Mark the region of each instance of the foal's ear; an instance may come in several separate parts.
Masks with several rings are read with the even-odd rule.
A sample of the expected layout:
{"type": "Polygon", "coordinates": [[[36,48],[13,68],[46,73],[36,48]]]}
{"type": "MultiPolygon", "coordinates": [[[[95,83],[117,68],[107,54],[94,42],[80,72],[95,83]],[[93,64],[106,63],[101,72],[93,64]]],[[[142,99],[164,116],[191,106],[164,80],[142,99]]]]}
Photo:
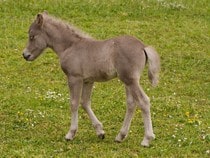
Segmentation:
{"type": "Polygon", "coordinates": [[[43,22],[43,15],[42,14],[38,14],[37,17],[36,21],[38,25],[42,26],[43,22]]]}
{"type": "Polygon", "coordinates": [[[48,11],[44,10],[43,14],[48,15],[48,11]]]}

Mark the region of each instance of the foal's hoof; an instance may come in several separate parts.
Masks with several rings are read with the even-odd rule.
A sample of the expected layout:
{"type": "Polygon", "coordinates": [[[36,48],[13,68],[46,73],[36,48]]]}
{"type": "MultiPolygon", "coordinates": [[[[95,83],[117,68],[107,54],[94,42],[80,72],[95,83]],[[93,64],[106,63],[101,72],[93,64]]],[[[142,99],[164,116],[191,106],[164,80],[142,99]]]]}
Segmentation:
{"type": "Polygon", "coordinates": [[[99,134],[98,137],[99,138],[103,140],[105,138],[105,134],[103,133],[104,134],[99,134]]]}
{"type": "Polygon", "coordinates": [[[72,141],[73,139],[73,138],[68,136],[68,133],[65,137],[65,140],[68,141],[72,141]]]}
{"type": "Polygon", "coordinates": [[[155,139],[155,135],[153,133],[153,135],[145,137],[144,138],[142,142],[141,143],[142,146],[145,147],[149,147],[150,146],[150,142],[155,139]]]}
{"type": "Polygon", "coordinates": [[[149,147],[149,142],[146,142],[142,141],[141,144],[141,146],[145,147],[149,147]]]}
{"type": "Polygon", "coordinates": [[[121,133],[120,133],[116,136],[115,141],[115,142],[120,143],[126,138],[126,135],[121,133]]]}
{"type": "Polygon", "coordinates": [[[123,142],[122,141],[122,140],[115,139],[114,142],[119,143],[123,142]]]}
{"type": "Polygon", "coordinates": [[[68,141],[72,141],[74,139],[76,132],[76,130],[71,130],[73,131],[70,131],[66,134],[65,139],[68,141]]]}

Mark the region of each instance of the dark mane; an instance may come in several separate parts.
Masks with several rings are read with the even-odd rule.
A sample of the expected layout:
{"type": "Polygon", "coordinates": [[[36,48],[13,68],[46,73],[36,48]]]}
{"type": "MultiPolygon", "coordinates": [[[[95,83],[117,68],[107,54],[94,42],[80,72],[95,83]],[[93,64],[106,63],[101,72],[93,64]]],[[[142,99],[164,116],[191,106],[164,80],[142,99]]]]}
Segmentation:
{"type": "Polygon", "coordinates": [[[45,14],[44,17],[45,20],[56,28],[62,29],[65,33],[65,29],[66,31],[70,31],[78,37],[83,38],[87,38],[91,39],[94,37],[92,37],[86,33],[85,33],[71,24],[70,24],[52,16],[48,15],[45,14]]]}

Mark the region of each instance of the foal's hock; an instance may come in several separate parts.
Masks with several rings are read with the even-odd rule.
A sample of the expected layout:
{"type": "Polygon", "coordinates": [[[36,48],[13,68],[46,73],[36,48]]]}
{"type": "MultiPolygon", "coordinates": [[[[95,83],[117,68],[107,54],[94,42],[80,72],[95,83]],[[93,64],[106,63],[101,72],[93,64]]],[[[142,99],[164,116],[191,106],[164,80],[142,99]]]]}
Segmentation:
{"type": "Polygon", "coordinates": [[[148,73],[151,83],[155,86],[158,82],[158,75],[160,68],[160,61],[159,56],[155,50],[150,46],[146,46],[139,40],[131,36],[122,36],[104,40],[97,40],[87,35],[71,25],[66,23],[51,16],[46,13],[38,14],[35,20],[31,25],[28,32],[29,36],[28,43],[23,52],[23,57],[28,61],[33,61],[48,47],[52,49],[59,56],[61,67],[68,79],[68,83],[70,91],[71,126],[65,138],[68,140],[73,140],[78,128],[78,110],[80,98],[81,96],[81,103],[83,108],[87,113],[94,127],[99,138],[104,139],[105,133],[101,122],[97,118],[91,108],[90,102],[90,98],[94,82],[107,81],[116,77],[118,77],[125,85],[127,104],[127,109],[122,127],[115,139],[116,142],[122,142],[125,137],[127,136],[136,104],[141,109],[144,123],[145,134],[141,145],[145,146],[149,146],[151,140],[155,138],[153,131],[150,110],[150,102],[148,97],[139,84],[140,74],[143,70],[147,61],[149,64],[148,73]]]}

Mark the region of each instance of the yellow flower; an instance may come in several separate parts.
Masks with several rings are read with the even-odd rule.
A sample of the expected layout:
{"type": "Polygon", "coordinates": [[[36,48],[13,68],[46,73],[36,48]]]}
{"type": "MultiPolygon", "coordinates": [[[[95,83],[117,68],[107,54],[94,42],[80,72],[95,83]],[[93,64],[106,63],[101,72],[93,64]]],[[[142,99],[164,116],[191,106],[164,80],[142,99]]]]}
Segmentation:
{"type": "Polygon", "coordinates": [[[191,113],[187,112],[184,114],[188,117],[191,115],[189,114],[191,113]]]}
{"type": "Polygon", "coordinates": [[[191,119],[188,119],[188,123],[190,123],[190,124],[195,122],[191,119]]]}

